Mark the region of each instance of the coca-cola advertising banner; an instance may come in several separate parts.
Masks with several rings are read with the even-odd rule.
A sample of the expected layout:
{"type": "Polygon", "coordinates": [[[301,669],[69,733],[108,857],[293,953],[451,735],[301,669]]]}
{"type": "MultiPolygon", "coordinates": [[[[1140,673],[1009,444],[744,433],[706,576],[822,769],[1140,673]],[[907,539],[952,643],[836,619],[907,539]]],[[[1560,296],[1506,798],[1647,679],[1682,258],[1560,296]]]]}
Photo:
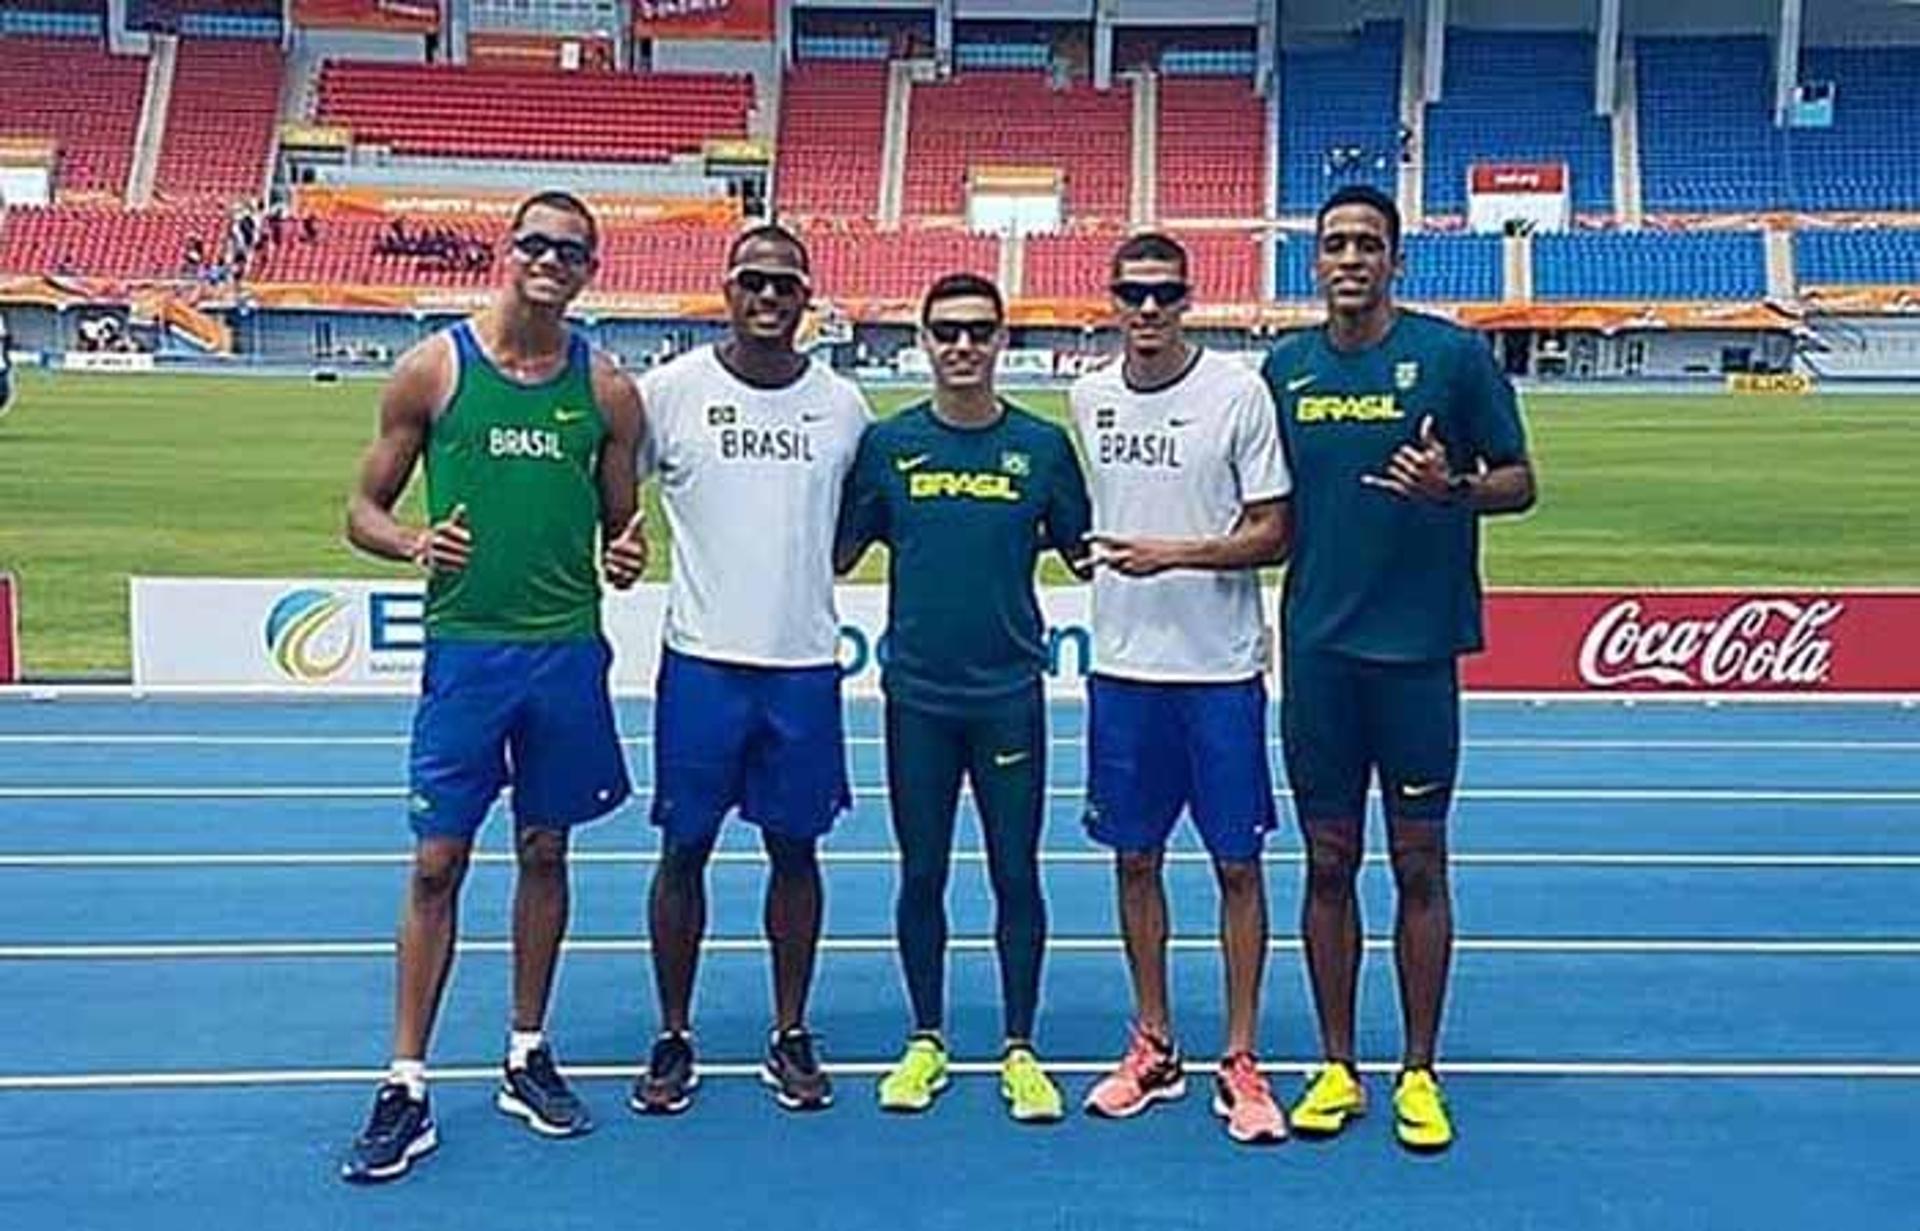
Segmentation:
{"type": "Polygon", "coordinates": [[[1920,693],[1920,591],[1800,592],[1649,591],[1645,592],[1520,591],[1490,593],[1486,604],[1488,652],[1465,659],[1464,684],[1470,690],[1543,692],[1920,693]]]}

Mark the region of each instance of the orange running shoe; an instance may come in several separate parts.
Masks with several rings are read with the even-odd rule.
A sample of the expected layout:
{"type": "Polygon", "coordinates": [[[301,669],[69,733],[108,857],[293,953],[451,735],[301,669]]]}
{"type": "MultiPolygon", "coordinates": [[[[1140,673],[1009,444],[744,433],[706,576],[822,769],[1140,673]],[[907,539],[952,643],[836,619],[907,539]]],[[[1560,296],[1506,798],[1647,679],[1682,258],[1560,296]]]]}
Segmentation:
{"type": "Polygon", "coordinates": [[[1224,1059],[1216,1076],[1213,1110],[1225,1120],[1228,1134],[1234,1141],[1244,1144],[1278,1143],[1287,1137],[1287,1121],[1284,1113],[1275,1100],[1268,1082],[1251,1053],[1239,1052],[1224,1059]]]}
{"type": "Polygon", "coordinates": [[[1089,1091],[1084,1103],[1087,1113],[1109,1118],[1127,1118],[1142,1112],[1156,1102],[1179,1099],[1185,1095],[1184,1067],[1176,1044],[1155,1039],[1137,1024],[1133,1028],[1129,1048],[1114,1072],[1103,1078],[1089,1091]]]}

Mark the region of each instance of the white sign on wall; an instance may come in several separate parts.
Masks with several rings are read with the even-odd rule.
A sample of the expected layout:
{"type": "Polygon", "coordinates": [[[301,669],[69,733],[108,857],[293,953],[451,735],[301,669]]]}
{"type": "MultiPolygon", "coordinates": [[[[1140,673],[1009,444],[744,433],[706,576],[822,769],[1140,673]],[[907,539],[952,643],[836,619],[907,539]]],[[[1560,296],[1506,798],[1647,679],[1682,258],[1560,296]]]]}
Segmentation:
{"type": "MultiPolygon", "coordinates": [[[[418,581],[260,580],[137,577],[132,579],[130,611],[134,684],[144,688],[192,687],[328,692],[416,693],[424,640],[424,586],[418,581]]],[[[614,649],[613,687],[621,695],[650,696],[657,672],[666,587],[648,584],[606,598],[603,626],[614,649]]],[[[841,586],[836,594],[841,621],[839,656],[849,695],[878,695],[879,666],[885,655],[886,594],[883,586],[841,586]]],[[[1044,587],[1041,606],[1047,620],[1048,690],[1059,696],[1080,696],[1093,653],[1085,587],[1044,587]]]]}

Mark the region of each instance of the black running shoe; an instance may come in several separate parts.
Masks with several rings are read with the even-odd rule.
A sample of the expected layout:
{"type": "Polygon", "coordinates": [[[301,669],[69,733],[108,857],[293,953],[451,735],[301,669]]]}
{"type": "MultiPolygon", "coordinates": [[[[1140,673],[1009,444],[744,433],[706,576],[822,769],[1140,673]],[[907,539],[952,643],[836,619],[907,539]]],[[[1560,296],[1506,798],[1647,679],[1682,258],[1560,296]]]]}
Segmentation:
{"type": "Polygon", "coordinates": [[[793,1111],[813,1111],[830,1107],[833,1098],[831,1081],[821,1068],[815,1055],[813,1035],[802,1027],[793,1027],[777,1033],[772,1037],[762,1071],[762,1082],[772,1088],[777,1102],[785,1109],[793,1111]]]}
{"type": "Polygon", "coordinates": [[[653,1046],[647,1070],[636,1079],[629,1098],[629,1107],[639,1114],[660,1115],[678,1114],[688,1109],[699,1083],[691,1037],[681,1032],[665,1032],[660,1035],[653,1046]]]}
{"type": "Polygon", "coordinates": [[[569,1088],[555,1066],[550,1047],[544,1045],[529,1052],[524,1067],[507,1066],[495,1101],[497,1110],[522,1120],[535,1132],[548,1137],[569,1137],[585,1134],[593,1128],[591,1118],[584,1104],[569,1088]]]}
{"type": "Polygon", "coordinates": [[[405,1174],[416,1160],[437,1148],[437,1133],[428,1098],[413,1099],[404,1083],[388,1082],[379,1087],[367,1125],[352,1143],[341,1167],[341,1179],[351,1183],[367,1184],[393,1180],[405,1174]]]}

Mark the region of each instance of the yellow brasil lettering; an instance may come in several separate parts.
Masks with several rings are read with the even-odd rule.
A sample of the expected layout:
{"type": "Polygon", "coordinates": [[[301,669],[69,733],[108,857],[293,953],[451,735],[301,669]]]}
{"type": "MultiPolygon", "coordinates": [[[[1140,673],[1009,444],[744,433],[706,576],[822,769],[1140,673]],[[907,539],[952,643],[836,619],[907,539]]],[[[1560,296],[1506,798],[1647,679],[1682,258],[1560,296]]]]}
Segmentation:
{"type": "Polygon", "coordinates": [[[1369,422],[1402,420],[1405,416],[1393,394],[1370,394],[1357,396],[1323,395],[1302,397],[1297,401],[1296,420],[1304,424],[1327,422],[1369,422]]]}
{"type": "Polygon", "coordinates": [[[1016,502],[1021,496],[1010,475],[992,472],[921,471],[908,474],[908,495],[911,500],[936,499],[963,499],[1016,502]]]}

